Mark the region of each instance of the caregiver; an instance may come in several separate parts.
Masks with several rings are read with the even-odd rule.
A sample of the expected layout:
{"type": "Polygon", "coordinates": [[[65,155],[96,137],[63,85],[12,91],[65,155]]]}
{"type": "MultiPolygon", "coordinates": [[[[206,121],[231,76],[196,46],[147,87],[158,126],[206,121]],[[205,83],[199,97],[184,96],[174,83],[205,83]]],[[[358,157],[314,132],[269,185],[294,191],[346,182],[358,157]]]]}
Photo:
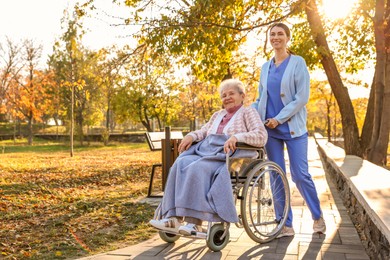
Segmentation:
{"type": "MultiPolygon", "coordinates": [[[[316,189],[310,173],[308,171],[308,134],[306,126],[307,114],[305,106],[309,100],[310,80],[309,73],[303,58],[293,54],[286,48],[291,36],[289,28],[284,23],[277,23],[271,26],[270,31],[269,39],[274,52],[274,57],[262,66],[259,87],[259,97],[252,107],[256,108],[265,124],[268,134],[268,141],[266,145],[266,150],[269,160],[274,161],[286,172],[284,153],[284,146],[286,143],[289,160],[292,179],[306,203],[314,220],[313,227],[314,232],[324,233],[326,229],[316,189]]],[[[293,218],[290,206],[288,217],[285,225],[278,237],[291,236],[295,234],[293,227],[293,218]]],[[[275,211],[277,220],[282,217],[283,207],[282,203],[275,203],[275,211]]]]}

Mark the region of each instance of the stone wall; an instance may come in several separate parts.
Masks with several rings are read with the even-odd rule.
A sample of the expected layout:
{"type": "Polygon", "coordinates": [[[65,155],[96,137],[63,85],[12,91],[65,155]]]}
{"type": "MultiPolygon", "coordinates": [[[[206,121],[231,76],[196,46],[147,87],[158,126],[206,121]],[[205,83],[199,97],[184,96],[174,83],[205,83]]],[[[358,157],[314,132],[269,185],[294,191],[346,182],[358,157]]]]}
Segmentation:
{"type": "Polygon", "coordinates": [[[382,229],[378,227],[378,221],[373,218],[372,214],[368,214],[373,210],[366,207],[371,203],[361,203],[361,196],[356,189],[352,189],[347,177],[341,171],[338,164],[331,158],[327,154],[326,150],[317,142],[319,152],[325,171],[332,180],[340,193],[344,203],[355,226],[360,236],[362,243],[365,247],[367,252],[371,259],[380,259],[386,260],[390,259],[390,247],[388,238],[385,235],[382,229]]]}

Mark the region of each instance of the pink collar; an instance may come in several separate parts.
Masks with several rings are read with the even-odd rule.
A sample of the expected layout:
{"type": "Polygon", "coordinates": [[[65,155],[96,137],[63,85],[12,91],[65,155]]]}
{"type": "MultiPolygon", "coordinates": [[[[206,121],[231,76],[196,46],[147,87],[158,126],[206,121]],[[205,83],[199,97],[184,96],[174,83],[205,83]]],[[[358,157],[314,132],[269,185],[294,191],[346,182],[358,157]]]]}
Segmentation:
{"type": "Polygon", "coordinates": [[[242,106],[242,104],[239,105],[225,110],[229,113],[227,114],[233,114],[239,110],[242,106]]]}

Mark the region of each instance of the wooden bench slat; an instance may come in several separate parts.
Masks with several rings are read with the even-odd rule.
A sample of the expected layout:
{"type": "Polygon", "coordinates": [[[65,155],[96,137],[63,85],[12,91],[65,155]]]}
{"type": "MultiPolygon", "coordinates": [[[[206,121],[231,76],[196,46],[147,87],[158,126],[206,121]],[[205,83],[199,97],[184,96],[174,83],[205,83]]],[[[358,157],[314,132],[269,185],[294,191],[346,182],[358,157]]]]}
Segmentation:
{"type": "MultiPolygon", "coordinates": [[[[158,166],[162,168],[162,191],[164,191],[165,184],[169,170],[172,165],[173,161],[175,160],[178,155],[178,145],[183,138],[182,132],[176,131],[171,131],[167,127],[165,132],[146,132],[145,134],[147,142],[151,151],[155,151],[162,150],[162,163],[152,165],[152,171],[149,186],[148,193],[148,197],[155,197],[150,194],[152,193],[153,179],[155,174],[155,170],[158,166]],[[166,139],[166,133],[169,133],[169,140],[162,142],[163,139],[166,139]]],[[[160,195],[156,197],[161,197],[160,195]]]]}
{"type": "MultiPolygon", "coordinates": [[[[153,151],[161,150],[161,140],[164,139],[165,139],[165,132],[146,132],[146,137],[150,150],[153,151]]],[[[171,132],[170,133],[170,139],[183,139],[183,135],[182,132],[178,131],[173,131],[171,132]]]]}

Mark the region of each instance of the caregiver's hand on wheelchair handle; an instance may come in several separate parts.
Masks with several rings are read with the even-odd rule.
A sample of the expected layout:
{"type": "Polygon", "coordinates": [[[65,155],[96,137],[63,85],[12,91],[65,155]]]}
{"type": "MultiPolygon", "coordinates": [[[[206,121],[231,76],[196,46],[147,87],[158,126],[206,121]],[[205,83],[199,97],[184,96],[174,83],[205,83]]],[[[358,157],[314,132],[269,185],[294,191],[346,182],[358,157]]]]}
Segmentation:
{"type": "Polygon", "coordinates": [[[191,146],[194,140],[192,136],[190,135],[186,135],[181,141],[178,147],[178,152],[181,153],[189,149],[191,146]]]}
{"type": "Polygon", "coordinates": [[[264,125],[269,128],[272,129],[276,128],[279,124],[279,122],[274,118],[269,118],[265,120],[264,125]]]}
{"type": "Polygon", "coordinates": [[[237,138],[233,136],[232,136],[225,142],[224,147],[224,151],[225,153],[229,153],[231,151],[235,151],[236,149],[237,138]]]}

